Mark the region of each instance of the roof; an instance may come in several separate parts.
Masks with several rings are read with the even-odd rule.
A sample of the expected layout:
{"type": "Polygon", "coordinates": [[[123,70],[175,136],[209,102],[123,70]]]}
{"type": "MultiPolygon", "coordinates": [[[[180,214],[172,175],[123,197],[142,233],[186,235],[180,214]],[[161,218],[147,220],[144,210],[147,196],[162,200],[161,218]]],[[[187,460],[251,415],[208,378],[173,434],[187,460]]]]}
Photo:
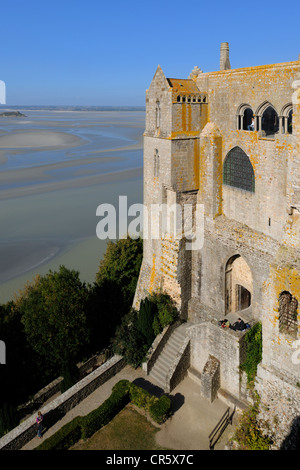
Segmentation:
{"type": "Polygon", "coordinates": [[[195,93],[199,93],[200,91],[197,86],[195,82],[191,79],[179,79],[167,78],[167,80],[169,84],[174,90],[176,92],[195,93]]]}

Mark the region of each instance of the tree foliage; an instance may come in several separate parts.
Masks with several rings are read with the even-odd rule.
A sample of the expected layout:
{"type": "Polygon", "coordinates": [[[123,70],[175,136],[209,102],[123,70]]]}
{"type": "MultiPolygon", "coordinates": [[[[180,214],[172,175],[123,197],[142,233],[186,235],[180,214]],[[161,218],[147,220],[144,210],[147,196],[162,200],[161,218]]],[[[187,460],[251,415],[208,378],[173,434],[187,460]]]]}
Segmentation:
{"type": "Polygon", "coordinates": [[[92,348],[97,349],[97,345],[104,347],[113,338],[117,328],[121,323],[124,316],[130,312],[132,305],[141,265],[143,253],[143,246],[141,238],[135,239],[128,237],[125,239],[121,239],[115,242],[108,242],[105,254],[99,265],[99,269],[96,275],[96,281],[91,290],[90,295],[88,324],[89,328],[92,348]]]}
{"type": "Polygon", "coordinates": [[[141,238],[135,239],[128,237],[125,239],[121,239],[116,242],[108,241],[107,248],[104,256],[100,263],[98,272],[96,275],[96,283],[98,286],[114,284],[116,290],[119,289],[121,293],[123,302],[129,312],[136,287],[143,255],[143,244],[141,238]]]}
{"type": "Polygon", "coordinates": [[[22,315],[22,321],[28,341],[33,349],[46,363],[53,364],[61,368],[65,364],[75,359],[80,349],[88,340],[86,325],[86,309],[88,297],[88,290],[85,284],[80,281],[78,272],[60,266],[58,273],[50,271],[47,275],[39,277],[26,291],[24,295],[18,300],[18,306],[22,315]]]}
{"type": "Polygon", "coordinates": [[[126,362],[134,367],[138,367],[144,359],[148,349],[148,346],[145,340],[145,336],[140,331],[138,327],[138,315],[136,310],[131,309],[129,313],[123,317],[121,324],[117,327],[115,336],[114,337],[112,343],[114,353],[123,356],[126,362]]]}
{"type": "Polygon", "coordinates": [[[176,320],[177,316],[177,310],[168,294],[156,293],[147,297],[141,301],[139,310],[132,309],[128,314],[124,316],[120,325],[117,329],[113,341],[113,349],[115,353],[123,356],[129,365],[137,367],[142,363],[146,356],[148,350],[156,336],[161,332],[164,327],[176,320]]]}
{"type": "MultiPolygon", "coordinates": [[[[5,366],[0,366],[0,382],[5,385],[0,388],[0,411],[2,431],[8,429],[15,418],[14,409],[59,375],[63,375],[62,391],[77,381],[78,373],[75,363],[83,360],[109,346],[117,327],[122,323],[122,318],[130,312],[134,296],[142,259],[143,249],[142,239],[133,239],[129,238],[113,243],[109,242],[104,257],[101,262],[94,284],[87,286],[79,280],[79,272],[60,266],[58,272],[51,272],[43,276],[38,275],[31,283],[28,282],[14,300],[0,306],[0,338],[5,342],[7,355],[5,366]]],[[[132,334],[131,339],[133,354],[139,354],[144,340],[142,335],[132,334]]]]}
{"type": "Polygon", "coordinates": [[[154,319],[157,315],[157,307],[155,303],[151,301],[147,296],[146,298],[141,300],[140,307],[137,320],[137,327],[138,329],[144,337],[146,343],[148,347],[151,345],[155,337],[153,325],[154,319]]]}

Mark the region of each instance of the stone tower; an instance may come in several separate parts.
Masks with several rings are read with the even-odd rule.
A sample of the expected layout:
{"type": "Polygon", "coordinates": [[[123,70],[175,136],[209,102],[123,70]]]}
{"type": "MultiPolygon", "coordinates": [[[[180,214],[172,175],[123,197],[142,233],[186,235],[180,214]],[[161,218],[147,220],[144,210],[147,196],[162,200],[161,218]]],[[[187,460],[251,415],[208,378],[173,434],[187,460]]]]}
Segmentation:
{"type": "Polygon", "coordinates": [[[231,69],[229,57],[229,46],[228,42],[223,42],[221,43],[220,52],[220,70],[226,70],[231,69]]]}
{"type": "MultiPolygon", "coordinates": [[[[155,289],[167,290],[177,303],[180,309],[187,305],[182,287],[190,277],[189,255],[185,257],[183,249],[184,240],[177,238],[172,226],[168,228],[163,226],[163,214],[153,214],[154,206],[163,206],[171,209],[176,205],[183,208],[185,204],[195,207],[199,188],[199,139],[201,130],[206,122],[207,110],[207,94],[200,92],[194,80],[190,79],[178,79],[166,78],[159,65],[150,86],[146,93],[146,126],[144,134],[144,205],[147,209],[144,232],[144,252],[143,264],[135,301],[136,306],[144,292],[151,292],[155,289]]],[[[179,220],[179,212],[172,214],[173,220],[179,220]]],[[[182,218],[181,229],[183,225],[183,218],[188,216],[182,208],[182,218]]]]}

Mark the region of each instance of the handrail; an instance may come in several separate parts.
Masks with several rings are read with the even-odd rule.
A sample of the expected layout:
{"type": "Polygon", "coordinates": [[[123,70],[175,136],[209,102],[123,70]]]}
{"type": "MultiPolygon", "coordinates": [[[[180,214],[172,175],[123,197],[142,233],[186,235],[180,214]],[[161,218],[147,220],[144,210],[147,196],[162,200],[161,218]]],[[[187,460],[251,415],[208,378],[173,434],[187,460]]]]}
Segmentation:
{"type": "Polygon", "coordinates": [[[214,451],[214,447],[218,441],[225,430],[229,423],[232,424],[232,422],[233,416],[235,412],[235,407],[232,413],[230,415],[230,407],[228,407],[228,408],[223,415],[215,427],[209,435],[209,449],[214,451]],[[217,437],[214,442],[214,439],[218,433],[217,437]]]}

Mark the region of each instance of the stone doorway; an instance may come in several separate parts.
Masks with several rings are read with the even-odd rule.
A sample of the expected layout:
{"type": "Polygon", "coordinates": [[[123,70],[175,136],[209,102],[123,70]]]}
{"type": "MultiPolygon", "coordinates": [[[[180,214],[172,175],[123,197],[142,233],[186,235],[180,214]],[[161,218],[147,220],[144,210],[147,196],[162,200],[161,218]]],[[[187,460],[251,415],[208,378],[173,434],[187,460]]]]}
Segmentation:
{"type": "Polygon", "coordinates": [[[253,289],[252,284],[252,276],[250,268],[244,258],[239,255],[235,255],[228,260],[225,270],[225,314],[240,311],[248,308],[251,304],[252,293],[253,289]]]}

